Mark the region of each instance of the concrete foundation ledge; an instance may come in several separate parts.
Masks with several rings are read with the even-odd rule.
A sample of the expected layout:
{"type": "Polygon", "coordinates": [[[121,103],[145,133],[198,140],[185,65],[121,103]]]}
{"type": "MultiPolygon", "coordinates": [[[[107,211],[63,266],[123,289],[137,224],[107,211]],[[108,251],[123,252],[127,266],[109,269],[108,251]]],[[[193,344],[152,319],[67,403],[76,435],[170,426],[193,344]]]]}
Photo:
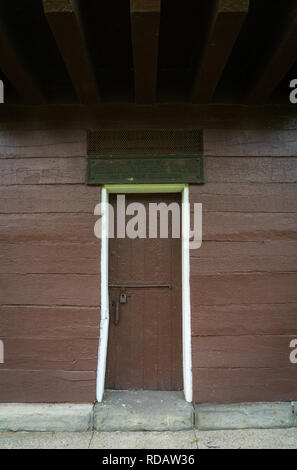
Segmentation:
{"type": "Polygon", "coordinates": [[[111,391],[105,393],[103,402],[95,405],[91,404],[0,404],[0,432],[32,431],[47,432],[82,432],[91,430],[108,431],[179,431],[192,429],[194,426],[200,430],[257,429],[288,428],[297,427],[297,402],[223,404],[195,405],[185,402],[183,393],[179,392],[130,391],[126,392],[111,391]]]}
{"type": "Polygon", "coordinates": [[[41,431],[48,432],[52,431],[61,432],[80,432],[92,429],[93,415],[93,404],[8,404],[0,404],[0,431],[41,431]]]}
{"type": "Polygon", "coordinates": [[[183,392],[136,391],[109,391],[104,394],[104,399],[102,403],[96,405],[94,411],[94,428],[98,431],[178,431],[190,429],[194,428],[194,410],[192,404],[185,402],[183,392]]]}
{"type": "Polygon", "coordinates": [[[259,429],[288,428],[297,426],[297,403],[291,402],[281,402],[277,403],[254,403],[232,404],[195,405],[195,425],[198,429],[203,430],[243,429],[252,428],[259,429]]]}

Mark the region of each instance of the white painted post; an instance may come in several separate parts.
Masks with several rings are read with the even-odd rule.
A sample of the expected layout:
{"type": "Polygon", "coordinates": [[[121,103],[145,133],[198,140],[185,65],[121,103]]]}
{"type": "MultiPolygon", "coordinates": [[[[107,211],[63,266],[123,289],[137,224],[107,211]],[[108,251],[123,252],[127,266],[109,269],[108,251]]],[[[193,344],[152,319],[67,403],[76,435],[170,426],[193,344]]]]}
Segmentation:
{"type": "Polygon", "coordinates": [[[184,187],[182,194],[182,315],[183,319],[182,323],[183,331],[183,377],[185,398],[187,402],[192,402],[192,366],[191,343],[191,315],[190,292],[190,267],[189,246],[190,222],[189,187],[184,187]]]}
{"type": "Polygon", "coordinates": [[[109,220],[108,197],[108,193],[106,188],[102,188],[101,193],[102,221],[101,248],[101,293],[100,330],[99,337],[98,358],[97,373],[96,396],[97,401],[101,402],[103,398],[105,381],[106,362],[108,338],[109,318],[109,303],[108,280],[108,234],[109,220]]]}

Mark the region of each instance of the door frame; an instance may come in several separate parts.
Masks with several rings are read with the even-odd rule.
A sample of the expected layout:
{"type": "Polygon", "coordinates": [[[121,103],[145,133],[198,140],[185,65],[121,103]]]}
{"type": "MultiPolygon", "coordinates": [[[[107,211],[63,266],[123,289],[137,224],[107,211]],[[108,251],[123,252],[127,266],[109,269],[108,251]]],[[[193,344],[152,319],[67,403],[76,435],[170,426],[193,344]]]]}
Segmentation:
{"type": "Polygon", "coordinates": [[[133,193],[137,194],[166,193],[181,193],[182,219],[182,245],[181,249],[182,257],[182,323],[183,377],[183,384],[185,400],[192,403],[192,365],[191,342],[191,315],[190,292],[190,265],[189,246],[190,222],[189,186],[184,184],[109,184],[101,187],[101,225],[102,229],[101,238],[101,265],[100,269],[101,277],[101,311],[98,354],[96,394],[96,398],[98,402],[102,402],[104,391],[108,340],[109,322],[109,292],[108,285],[109,245],[108,241],[109,219],[108,203],[109,201],[109,194],[126,194],[133,193]]]}

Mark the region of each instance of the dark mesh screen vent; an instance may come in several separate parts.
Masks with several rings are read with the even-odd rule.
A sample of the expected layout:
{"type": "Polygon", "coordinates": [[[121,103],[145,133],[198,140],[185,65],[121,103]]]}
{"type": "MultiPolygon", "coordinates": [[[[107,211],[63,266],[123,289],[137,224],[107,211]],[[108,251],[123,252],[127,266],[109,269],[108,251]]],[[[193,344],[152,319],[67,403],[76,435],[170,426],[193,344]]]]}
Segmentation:
{"type": "Polygon", "coordinates": [[[106,130],[88,131],[87,141],[88,151],[88,155],[172,155],[203,154],[202,143],[202,130],[187,130],[106,130]]]}

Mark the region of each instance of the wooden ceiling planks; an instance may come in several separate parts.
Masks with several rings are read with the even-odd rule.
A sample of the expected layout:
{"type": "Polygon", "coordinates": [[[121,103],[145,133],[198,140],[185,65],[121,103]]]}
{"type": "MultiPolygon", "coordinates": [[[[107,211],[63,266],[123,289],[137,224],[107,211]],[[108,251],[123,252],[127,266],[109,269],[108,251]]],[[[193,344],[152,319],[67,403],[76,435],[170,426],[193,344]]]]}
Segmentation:
{"type": "Polygon", "coordinates": [[[296,77],[297,41],[297,0],[283,0],[283,3],[266,0],[185,0],[185,5],[181,6],[178,0],[54,0],[31,0],[24,6],[23,0],[15,0],[14,6],[10,0],[0,0],[0,68],[5,88],[6,104],[22,103],[31,104],[73,104],[79,102],[86,105],[109,103],[134,103],[142,105],[189,102],[193,104],[221,103],[234,104],[288,103],[290,81],[296,77]]]}
{"type": "Polygon", "coordinates": [[[151,104],[155,102],[156,96],[158,65],[159,33],[161,0],[130,0],[131,28],[134,66],[134,79],[135,101],[139,104],[151,104]]]}
{"type": "Polygon", "coordinates": [[[72,81],[78,97],[81,103],[86,104],[95,104],[100,101],[99,90],[89,54],[79,4],[76,0],[43,0],[43,5],[45,14],[72,81]]]}
{"type": "Polygon", "coordinates": [[[25,54],[22,45],[17,40],[15,33],[15,29],[11,26],[6,13],[7,4],[3,3],[0,6],[0,63],[1,69],[9,81],[21,97],[25,103],[32,104],[41,104],[45,103],[45,97],[40,83],[34,72],[26,60],[25,54]]]}
{"type": "Polygon", "coordinates": [[[201,59],[196,70],[193,83],[191,101],[196,104],[201,103],[207,103],[211,102],[214,92],[219,81],[242,26],[246,18],[249,6],[249,0],[234,1],[230,0],[217,0],[213,2],[212,15],[209,26],[208,34],[206,34],[204,49],[201,59]]]}
{"type": "Polygon", "coordinates": [[[245,99],[246,104],[266,103],[283,78],[295,63],[297,56],[297,3],[296,1],[292,8],[287,10],[287,16],[286,27],[265,60],[261,64],[256,73],[254,80],[250,82],[245,99]]]}

